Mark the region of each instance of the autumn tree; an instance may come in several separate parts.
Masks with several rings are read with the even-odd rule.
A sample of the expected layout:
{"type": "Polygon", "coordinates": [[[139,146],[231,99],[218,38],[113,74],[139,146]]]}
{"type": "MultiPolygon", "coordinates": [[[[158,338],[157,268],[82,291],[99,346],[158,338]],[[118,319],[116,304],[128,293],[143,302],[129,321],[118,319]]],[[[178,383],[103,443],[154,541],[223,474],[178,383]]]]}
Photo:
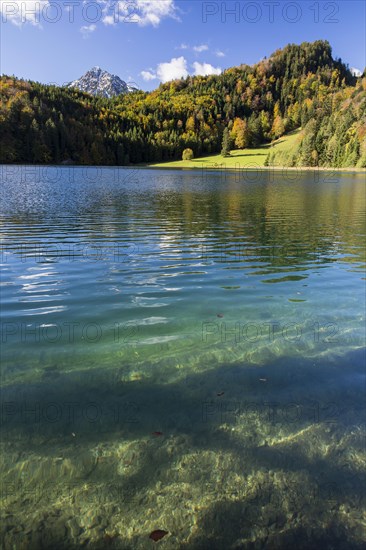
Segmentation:
{"type": "Polygon", "coordinates": [[[192,149],[190,148],[185,148],[182,154],[182,160],[187,161],[191,160],[194,158],[194,154],[192,149]]]}
{"type": "Polygon", "coordinates": [[[274,118],[274,119],[271,131],[271,135],[273,139],[276,139],[280,137],[285,133],[285,129],[284,122],[281,116],[279,115],[274,118]]]}
{"type": "Polygon", "coordinates": [[[232,131],[230,136],[238,149],[242,149],[248,147],[250,139],[248,125],[246,119],[235,118],[233,125],[232,131]]]}

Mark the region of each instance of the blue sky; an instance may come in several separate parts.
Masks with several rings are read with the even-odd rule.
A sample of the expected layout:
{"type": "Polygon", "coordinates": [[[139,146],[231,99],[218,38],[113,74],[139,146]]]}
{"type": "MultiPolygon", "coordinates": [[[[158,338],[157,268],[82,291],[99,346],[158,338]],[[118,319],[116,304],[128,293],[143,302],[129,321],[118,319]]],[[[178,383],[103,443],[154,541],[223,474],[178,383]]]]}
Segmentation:
{"type": "Polygon", "coordinates": [[[211,74],[242,63],[252,64],[289,43],[327,39],[333,47],[333,54],[354,67],[363,70],[365,66],[365,1],[329,1],[299,0],[294,2],[281,0],[248,1],[152,0],[86,0],[1,0],[1,72],[42,82],[62,84],[78,78],[92,67],[97,65],[147,90],[157,87],[161,81],[189,74],[211,74]]]}

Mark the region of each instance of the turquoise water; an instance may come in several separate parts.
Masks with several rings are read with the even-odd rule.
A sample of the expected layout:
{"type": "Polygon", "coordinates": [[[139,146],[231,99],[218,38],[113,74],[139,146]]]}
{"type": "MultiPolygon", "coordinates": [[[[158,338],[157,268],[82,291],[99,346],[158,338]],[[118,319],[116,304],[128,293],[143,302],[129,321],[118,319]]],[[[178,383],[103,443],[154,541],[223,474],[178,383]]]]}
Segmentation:
{"type": "Polygon", "coordinates": [[[4,548],[79,547],[149,548],[155,544],[148,535],[157,528],[168,532],[158,544],[165,548],[268,548],[307,547],[362,548],[365,522],[364,478],[365,298],[365,179],[363,174],[305,173],[290,177],[280,173],[248,174],[247,179],[234,173],[133,169],[2,166],[2,287],[2,519],[4,548]]]}

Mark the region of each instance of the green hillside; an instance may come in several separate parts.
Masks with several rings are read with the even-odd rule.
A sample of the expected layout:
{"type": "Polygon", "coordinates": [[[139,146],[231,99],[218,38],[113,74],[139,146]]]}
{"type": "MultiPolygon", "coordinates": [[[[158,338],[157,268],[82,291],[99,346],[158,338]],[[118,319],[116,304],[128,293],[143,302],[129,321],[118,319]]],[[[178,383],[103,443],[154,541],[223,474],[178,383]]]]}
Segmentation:
{"type": "Polygon", "coordinates": [[[228,168],[232,169],[239,168],[249,168],[264,167],[269,153],[275,152],[279,154],[285,154],[296,151],[301,141],[301,131],[298,129],[276,140],[271,144],[265,144],[255,148],[249,148],[238,150],[232,150],[230,156],[225,158],[220,154],[212,155],[190,160],[184,160],[152,164],[150,166],[158,168],[228,168]]]}
{"type": "MultiPolygon", "coordinates": [[[[366,166],[366,78],[354,78],[345,63],[333,58],[330,44],[324,40],[299,45],[291,44],[252,66],[244,65],[227,69],[220,75],[190,77],[162,84],[151,93],[139,91],[109,99],[95,97],[77,90],[28,82],[5,76],[0,78],[0,163],[68,163],[90,165],[123,165],[180,161],[184,150],[191,149],[195,159],[221,153],[224,135],[229,149],[245,152],[233,153],[233,157],[240,155],[243,162],[265,162],[264,154],[267,150],[271,155],[267,162],[292,166],[366,166]],[[293,131],[303,127],[300,141],[295,141],[288,150],[293,131]],[[285,135],[282,151],[280,141],[274,148],[275,159],[269,145],[285,135]]],[[[213,162],[222,162],[221,158],[213,162]]]]}

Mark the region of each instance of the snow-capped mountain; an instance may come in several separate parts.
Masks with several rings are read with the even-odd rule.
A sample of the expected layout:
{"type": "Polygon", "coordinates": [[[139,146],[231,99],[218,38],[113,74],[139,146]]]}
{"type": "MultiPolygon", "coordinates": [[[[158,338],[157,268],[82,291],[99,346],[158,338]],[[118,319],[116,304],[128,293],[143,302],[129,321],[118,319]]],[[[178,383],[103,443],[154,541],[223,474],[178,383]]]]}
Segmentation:
{"type": "Polygon", "coordinates": [[[128,84],[117,76],[110,73],[96,66],[89,70],[80,78],[68,84],[68,87],[72,88],[76,88],[89,94],[108,98],[134,91],[138,88],[132,84],[128,84]]]}

